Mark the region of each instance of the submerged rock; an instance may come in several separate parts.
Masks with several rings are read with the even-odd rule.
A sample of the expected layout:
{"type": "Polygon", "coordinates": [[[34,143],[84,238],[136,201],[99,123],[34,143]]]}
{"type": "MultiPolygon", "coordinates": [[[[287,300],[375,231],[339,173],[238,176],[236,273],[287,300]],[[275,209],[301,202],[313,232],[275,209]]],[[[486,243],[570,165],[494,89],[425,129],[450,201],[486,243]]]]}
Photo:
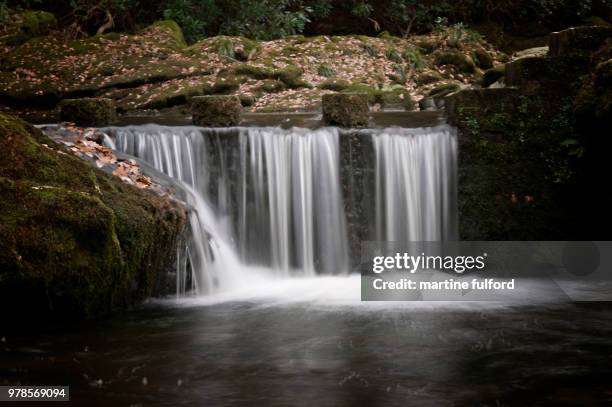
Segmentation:
{"type": "Polygon", "coordinates": [[[0,194],[4,197],[0,202],[0,307],[3,321],[9,324],[22,322],[88,319],[127,307],[150,296],[161,275],[172,265],[179,237],[185,225],[185,210],[170,199],[122,183],[119,179],[94,168],[45,136],[37,129],[16,118],[0,113],[0,194]]]}

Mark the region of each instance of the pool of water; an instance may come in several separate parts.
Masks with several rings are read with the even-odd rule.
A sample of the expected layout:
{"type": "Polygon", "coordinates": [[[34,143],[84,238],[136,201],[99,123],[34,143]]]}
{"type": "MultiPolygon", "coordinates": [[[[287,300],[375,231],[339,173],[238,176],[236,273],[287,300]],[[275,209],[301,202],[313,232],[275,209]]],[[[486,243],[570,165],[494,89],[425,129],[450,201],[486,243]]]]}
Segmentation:
{"type": "Polygon", "coordinates": [[[612,403],[612,306],[607,302],[497,303],[434,302],[362,303],[354,289],[354,279],[330,278],[274,283],[260,289],[201,299],[153,301],[129,313],[102,322],[58,332],[3,336],[0,345],[0,384],[70,385],[72,405],[101,406],[358,406],[448,406],[603,405],[612,403]]]}

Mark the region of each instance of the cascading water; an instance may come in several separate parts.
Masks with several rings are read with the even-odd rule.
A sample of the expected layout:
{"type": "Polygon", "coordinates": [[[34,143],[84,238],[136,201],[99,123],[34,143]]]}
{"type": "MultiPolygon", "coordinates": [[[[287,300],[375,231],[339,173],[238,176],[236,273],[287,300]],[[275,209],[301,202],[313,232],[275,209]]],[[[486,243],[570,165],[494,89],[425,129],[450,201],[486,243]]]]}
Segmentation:
{"type": "MultiPolygon", "coordinates": [[[[345,216],[346,190],[341,183],[339,133],[336,128],[307,129],[251,128],[210,129],[194,127],[170,127],[146,125],[109,128],[108,146],[143,160],[176,180],[188,204],[193,208],[189,219],[191,234],[186,250],[178,253],[177,289],[181,294],[192,289],[200,293],[231,290],[262,275],[278,276],[346,273],[350,269],[349,246],[345,216]]],[[[456,135],[448,125],[427,129],[400,129],[368,130],[362,132],[374,153],[374,161],[365,164],[373,168],[374,190],[364,192],[374,198],[375,224],[373,234],[362,239],[403,241],[456,239],[456,135]]]]}
{"type": "Polygon", "coordinates": [[[440,126],[435,128],[421,129],[386,129],[372,135],[375,156],[376,196],[376,240],[405,242],[412,241],[457,240],[456,181],[456,161],[457,151],[455,130],[448,126],[440,126]]]}
{"type": "Polygon", "coordinates": [[[334,129],[322,129],[314,131],[295,129],[287,131],[274,128],[216,130],[191,127],[166,127],[149,125],[107,129],[113,137],[115,149],[144,160],[160,171],[180,181],[187,202],[193,209],[190,216],[191,240],[187,246],[187,253],[179,253],[179,286],[186,290],[185,270],[189,265],[194,271],[196,286],[200,292],[224,290],[248,281],[254,272],[252,265],[263,266],[276,275],[313,275],[317,273],[342,273],[348,270],[347,242],[339,174],[338,132],[334,129]],[[232,166],[222,144],[230,139],[237,139],[238,165],[232,166]],[[211,155],[217,159],[214,165],[209,162],[211,155]],[[210,173],[219,174],[211,183],[210,173]]]}

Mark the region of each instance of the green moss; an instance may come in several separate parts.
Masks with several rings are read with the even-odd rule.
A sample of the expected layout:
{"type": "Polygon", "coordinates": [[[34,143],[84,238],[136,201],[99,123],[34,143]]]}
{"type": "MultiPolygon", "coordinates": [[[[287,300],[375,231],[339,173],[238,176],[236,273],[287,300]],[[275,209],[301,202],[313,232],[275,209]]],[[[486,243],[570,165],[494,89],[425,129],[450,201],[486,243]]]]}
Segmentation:
{"type": "Polygon", "coordinates": [[[326,65],[319,65],[319,68],[318,66],[317,71],[318,75],[326,77],[330,77],[336,75],[336,73],[334,69],[326,65]]]}
{"type": "Polygon", "coordinates": [[[345,127],[358,127],[367,126],[369,119],[368,96],[365,94],[354,93],[348,94],[336,93],[323,95],[322,100],[323,118],[326,123],[338,125],[345,127]]]}
{"type": "Polygon", "coordinates": [[[168,35],[171,40],[171,44],[178,48],[185,48],[187,45],[182,31],[179,25],[175,21],[171,20],[162,20],[155,23],[148,27],[144,31],[145,35],[148,33],[161,30],[168,35]]]}
{"type": "Polygon", "coordinates": [[[487,51],[480,47],[478,47],[473,50],[471,55],[473,60],[477,67],[484,69],[489,69],[493,67],[493,60],[487,51]]]}
{"type": "Polygon", "coordinates": [[[410,64],[413,69],[420,69],[425,66],[425,62],[418,47],[416,48],[411,47],[404,50],[402,54],[403,58],[410,64]]]}
{"type": "Polygon", "coordinates": [[[249,76],[255,79],[270,79],[274,78],[274,70],[263,67],[246,64],[240,64],[233,71],[238,75],[244,75],[249,76]]]}
{"type": "Polygon", "coordinates": [[[372,104],[377,103],[382,103],[381,97],[382,93],[381,90],[364,83],[360,82],[352,82],[350,86],[343,90],[344,93],[351,93],[364,94],[367,96],[368,102],[372,104]]]}
{"type": "Polygon", "coordinates": [[[388,48],[385,54],[386,58],[393,62],[399,63],[403,63],[404,62],[401,55],[398,53],[396,49],[392,48],[388,48]]]}
{"type": "Polygon", "coordinates": [[[24,316],[42,322],[49,318],[75,321],[82,318],[90,318],[130,305],[151,295],[157,276],[164,271],[175,252],[177,236],[184,224],[184,214],[166,200],[121,183],[118,179],[93,168],[81,160],[69,154],[34,128],[19,120],[0,113],[0,193],[5,199],[0,200],[0,270],[0,307],[12,307],[15,321],[24,316]]]}
{"type": "Polygon", "coordinates": [[[350,87],[350,83],[347,81],[342,79],[334,78],[330,78],[317,85],[320,89],[336,91],[342,91],[350,87]]]}
{"type": "Polygon", "coordinates": [[[379,98],[381,104],[385,107],[401,107],[405,110],[409,111],[414,110],[415,104],[411,97],[410,92],[405,88],[401,86],[395,86],[388,89],[383,88],[380,93],[379,98]]]}
{"type": "Polygon", "coordinates": [[[423,54],[428,55],[435,51],[439,46],[439,42],[432,40],[422,40],[418,42],[417,41],[417,46],[423,54]]]}
{"type": "Polygon", "coordinates": [[[192,98],[192,119],[194,124],[201,126],[219,127],[234,126],[239,124],[242,108],[240,100],[237,96],[201,96],[192,98]]]}
{"type": "Polygon", "coordinates": [[[437,51],[434,56],[434,63],[438,66],[446,65],[450,65],[455,66],[458,71],[466,73],[473,73],[475,70],[475,66],[471,59],[467,57],[459,51],[437,51]]]}
{"type": "Polygon", "coordinates": [[[495,240],[536,240],[557,239],[568,234],[573,214],[564,206],[571,198],[565,194],[568,186],[575,182],[577,152],[576,144],[565,142],[575,136],[570,104],[565,97],[550,101],[546,94],[524,95],[517,89],[500,88],[496,89],[471,89],[458,92],[445,98],[445,104],[451,122],[461,130],[459,176],[459,210],[461,214],[461,238],[468,240],[486,239],[495,240]]]}
{"type": "Polygon", "coordinates": [[[277,80],[264,80],[262,84],[258,87],[255,89],[261,91],[268,93],[273,93],[280,92],[286,89],[286,85],[282,82],[277,80]]]}
{"type": "Polygon", "coordinates": [[[239,89],[241,81],[240,77],[232,76],[223,76],[217,78],[217,80],[213,83],[211,91],[215,94],[226,94],[231,93],[239,89]]]}
{"type": "Polygon", "coordinates": [[[0,41],[10,45],[18,45],[23,43],[32,38],[47,35],[49,32],[57,27],[57,21],[54,15],[48,12],[42,11],[26,11],[13,17],[7,24],[5,30],[8,35],[3,35],[0,41]]]}
{"type": "Polygon", "coordinates": [[[415,75],[414,78],[415,83],[419,86],[421,86],[437,82],[441,80],[442,80],[442,76],[436,71],[428,71],[415,75]]]}

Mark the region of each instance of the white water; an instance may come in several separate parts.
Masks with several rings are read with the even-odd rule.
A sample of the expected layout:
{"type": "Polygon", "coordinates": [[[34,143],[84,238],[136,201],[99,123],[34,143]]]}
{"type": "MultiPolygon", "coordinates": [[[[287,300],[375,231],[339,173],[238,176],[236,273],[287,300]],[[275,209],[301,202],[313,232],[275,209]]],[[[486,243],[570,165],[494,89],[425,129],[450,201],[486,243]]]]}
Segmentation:
{"type": "MultiPolygon", "coordinates": [[[[308,129],[250,128],[208,129],[193,127],[169,127],[147,125],[107,129],[113,140],[106,141],[107,145],[144,160],[158,170],[179,181],[186,201],[192,208],[189,219],[191,234],[186,250],[178,253],[177,292],[216,293],[229,292],[258,286],[272,278],[294,276],[308,277],[317,274],[346,274],[349,270],[348,244],[340,172],[339,132],[336,128],[308,129]]],[[[389,129],[371,132],[375,161],[372,165],[375,176],[375,193],[376,215],[375,240],[447,240],[456,238],[455,181],[456,136],[447,125],[432,129],[389,129]]]]}
{"type": "Polygon", "coordinates": [[[373,136],[374,150],[376,157],[376,240],[404,242],[413,241],[426,241],[457,240],[456,191],[456,162],[457,150],[455,130],[447,125],[429,129],[402,129],[384,130],[373,136]]]}

